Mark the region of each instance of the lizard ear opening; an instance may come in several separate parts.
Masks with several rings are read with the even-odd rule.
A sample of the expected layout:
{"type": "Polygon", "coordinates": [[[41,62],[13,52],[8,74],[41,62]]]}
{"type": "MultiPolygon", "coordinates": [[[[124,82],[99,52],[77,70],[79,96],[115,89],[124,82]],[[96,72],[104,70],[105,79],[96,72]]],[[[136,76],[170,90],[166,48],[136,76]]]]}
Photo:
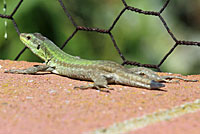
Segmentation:
{"type": "Polygon", "coordinates": [[[29,40],[32,38],[29,36],[25,37],[29,40]]]}
{"type": "Polygon", "coordinates": [[[38,51],[40,49],[40,45],[38,45],[37,47],[38,51]]]}

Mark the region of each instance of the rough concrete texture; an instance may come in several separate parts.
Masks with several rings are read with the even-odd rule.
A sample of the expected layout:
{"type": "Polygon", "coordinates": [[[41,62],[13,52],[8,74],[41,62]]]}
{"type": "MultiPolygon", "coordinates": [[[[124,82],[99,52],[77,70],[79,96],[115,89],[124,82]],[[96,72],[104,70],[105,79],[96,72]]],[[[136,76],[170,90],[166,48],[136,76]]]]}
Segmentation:
{"type": "Polygon", "coordinates": [[[137,130],[129,133],[130,134],[200,134],[200,125],[199,127],[200,119],[200,112],[195,112],[197,113],[190,113],[178,118],[171,120],[162,122],[147,126],[147,127],[140,129],[137,130]]]}
{"type": "MultiPolygon", "coordinates": [[[[108,128],[114,124],[152,113],[162,110],[172,109],[177,106],[200,99],[200,82],[186,82],[180,81],[180,83],[166,83],[166,87],[162,88],[162,90],[150,90],[139,88],[117,85],[110,85],[115,89],[110,91],[110,93],[100,92],[93,89],[83,90],[77,89],[73,89],[74,86],[86,85],[91,82],[75,80],[65,77],[53,74],[45,73],[40,73],[37,75],[9,74],[3,72],[8,69],[23,69],[40,64],[21,61],[0,60],[0,134],[49,134],[53,134],[57,133],[62,134],[79,134],[92,132],[101,128],[108,128]]],[[[200,133],[200,115],[198,111],[164,121],[153,123],[145,127],[139,129],[128,131],[123,133],[138,134],[146,133],[149,134],[170,134],[175,133],[177,134],[200,133]]],[[[184,78],[200,80],[200,75],[193,75],[191,76],[183,76],[184,78]]],[[[167,75],[169,74],[162,73],[159,75],[167,75]]]]}

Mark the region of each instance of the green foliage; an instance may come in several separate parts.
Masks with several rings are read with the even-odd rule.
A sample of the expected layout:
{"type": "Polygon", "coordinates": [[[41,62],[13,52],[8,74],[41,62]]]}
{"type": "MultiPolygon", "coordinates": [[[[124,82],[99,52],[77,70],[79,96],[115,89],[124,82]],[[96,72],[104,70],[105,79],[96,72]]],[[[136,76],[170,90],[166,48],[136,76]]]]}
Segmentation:
{"type": "MultiPolygon", "coordinates": [[[[159,62],[174,44],[174,43],[159,19],[154,16],[147,16],[136,13],[127,10],[121,17],[112,31],[113,34],[118,46],[125,57],[129,60],[151,64],[158,64],[159,62]]],[[[14,17],[21,32],[29,33],[36,32],[42,33],[43,35],[47,37],[59,46],[62,46],[66,39],[71,35],[75,28],[65,14],[58,1],[52,0],[47,1],[45,0],[33,0],[29,1],[24,1],[17,12],[14,17]]],[[[76,23],[81,26],[96,27],[104,29],[108,29],[111,25],[124,6],[120,0],[103,0],[99,1],[89,0],[75,0],[71,1],[63,0],[66,7],[69,11],[76,23]]],[[[102,34],[94,32],[78,31],[78,32],[67,45],[64,49],[65,52],[88,59],[114,60],[120,63],[121,59],[113,45],[109,35],[102,34]]],[[[165,71],[188,74],[191,73],[200,73],[199,67],[200,67],[199,56],[195,53],[199,53],[199,48],[191,47],[178,47],[176,51],[166,60],[162,67],[165,71]],[[185,55],[188,51],[194,54],[191,55],[185,55]],[[186,56],[190,58],[182,58],[181,55],[186,56]],[[193,62],[187,63],[191,58],[193,62]]],[[[11,21],[8,19],[8,39],[4,40],[4,19],[0,18],[0,59],[14,59],[24,46],[20,41],[11,21]]],[[[186,24],[180,21],[178,17],[173,15],[173,12],[181,12],[186,9],[176,11],[175,4],[179,3],[171,1],[170,5],[166,9],[163,16],[177,37],[177,38],[191,40],[197,40],[194,36],[193,28],[188,29],[186,24]]],[[[132,6],[147,10],[159,11],[163,4],[154,0],[145,1],[137,0],[131,1],[127,0],[127,3],[132,6]]],[[[29,50],[26,50],[19,60],[36,61],[41,61],[37,57],[32,54],[29,50]]],[[[18,3],[18,1],[7,0],[7,14],[11,13],[18,3]]],[[[199,37],[200,32],[196,30],[195,37],[199,37]]],[[[3,8],[3,4],[0,0],[0,8],[3,8]]],[[[2,9],[0,13],[3,14],[2,9]]]]}

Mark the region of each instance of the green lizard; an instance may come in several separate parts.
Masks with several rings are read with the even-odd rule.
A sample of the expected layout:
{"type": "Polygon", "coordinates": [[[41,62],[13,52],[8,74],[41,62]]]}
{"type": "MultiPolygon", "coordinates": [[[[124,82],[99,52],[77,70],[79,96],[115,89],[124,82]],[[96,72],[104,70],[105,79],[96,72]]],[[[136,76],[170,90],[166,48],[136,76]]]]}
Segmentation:
{"type": "MultiPolygon", "coordinates": [[[[45,61],[45,65],[39,65],[23,70],[9,70],[5,72],[10,73],[34,74],[40,71],[46,71],[65,76],[72,78],[84,80],[89,80],[95,83],[87,86],[83,86],[77,87],[82,89],[89,88],[95,88],[101,90],[100,88],[110,88],[107,83],[113,83],[131,86],[146,88],[151,89],[155,89],[160,88],[166,86],[159,82],[163,81],[168,82],[166,79],[169,77],[164,78],[159,76],[149,69],[143,68],[142,67],[134,68],[129,69],[117,63],[112,61],[100,60],[88,60],[79,58],[68,54],[63,51],[58,47],[51,41],[39,33],[21,33],[20,36],[21,41],[35,54],[43,60],[45,61]]],[[[192,80],[183,79],[187,81],[194,81],[192,80]]],[[[183,78],[179,78],[177,79],[181,79],[183,78]]]]}

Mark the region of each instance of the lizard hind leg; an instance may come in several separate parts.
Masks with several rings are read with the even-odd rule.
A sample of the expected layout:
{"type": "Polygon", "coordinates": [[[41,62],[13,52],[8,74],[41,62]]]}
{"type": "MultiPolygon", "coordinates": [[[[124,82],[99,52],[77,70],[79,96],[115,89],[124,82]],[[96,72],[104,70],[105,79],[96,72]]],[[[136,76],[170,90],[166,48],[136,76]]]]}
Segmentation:
{"type": "Polygon", "coordinates": [[[157,72],[155,72],[150,69],[149,69],[142,67],[136,67],[128,69],[133,73],[149,78],[159,82],[174,83],[174,82],[178,83],[180,81],[176,80],[171,80],[173,79],[177,79],[182,80],[186,82],[196,82],[199,80],[195,80],[185,79],[181,77],[177,76],[160,76],[155,73],[157,72]]]}
{"type": "Polygon", "coordinates": [[[130,71],[135,74],[148,78],[153,80],[158,81],[162,80],[162,79],[159,75],[155,74],[157,73],[155,72],[150,69],[142,67],[135,67],[133,68],[129,68],[130,71]]]}
{"type": "Polygon", "coordinates": [[[112,90],[114,89],[110,87],[109,88],[107,79],[104,75],[96,74],[92,76],[91,78],[94,83],[95,84],[90,84],[87,86],[77,86],[73,87],[76,89],[77,88],[83,89],[94,88],[97,90],[105,92],[110,92],[108,90],[104,90],[100,88],[106,88],[112,90]]]}

